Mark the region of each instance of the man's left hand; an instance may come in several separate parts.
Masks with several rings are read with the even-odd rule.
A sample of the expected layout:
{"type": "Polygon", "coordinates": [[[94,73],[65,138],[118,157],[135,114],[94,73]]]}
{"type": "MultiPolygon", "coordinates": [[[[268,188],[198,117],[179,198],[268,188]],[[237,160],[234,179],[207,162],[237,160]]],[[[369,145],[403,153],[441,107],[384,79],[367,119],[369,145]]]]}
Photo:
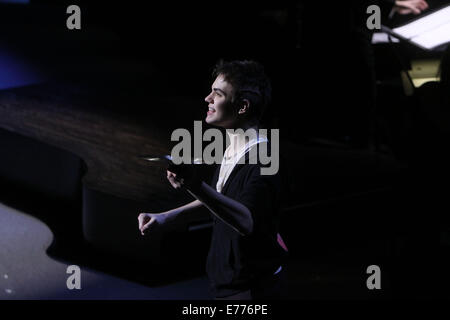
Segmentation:
{"type": "Polygon", "coordinates": [[[176,190],[182,187],[185,187],[189,189],[192,189],[198,186],[201,182],[198,177],[196,165],[191,165],[179,164],[181,165],[170,164],[167,169],[167,178],[171,184],[176,190]]]}

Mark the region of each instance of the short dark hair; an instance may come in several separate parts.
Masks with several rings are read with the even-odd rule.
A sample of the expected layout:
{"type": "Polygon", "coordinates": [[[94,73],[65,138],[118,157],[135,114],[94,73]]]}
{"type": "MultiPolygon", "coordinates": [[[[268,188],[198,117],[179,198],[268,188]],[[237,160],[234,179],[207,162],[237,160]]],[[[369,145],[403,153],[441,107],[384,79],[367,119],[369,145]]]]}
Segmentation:
{"type": "Polygon", "coordinates": [[[237,61],[239,60],[229,61],[220,60],[216,65],[213,71],[213,77],[215,78],[220,75],[224,76],[224,80],[231,84],[233,88],[232,104],[241,99],[246,99],[250,101],[250,106],[249,115],[251,119],[261,120],[262,117],[271,99],[271,92],[272,90],[270,81],[264,70],[264,67],[258,62],[249,60],[237,61]]]}

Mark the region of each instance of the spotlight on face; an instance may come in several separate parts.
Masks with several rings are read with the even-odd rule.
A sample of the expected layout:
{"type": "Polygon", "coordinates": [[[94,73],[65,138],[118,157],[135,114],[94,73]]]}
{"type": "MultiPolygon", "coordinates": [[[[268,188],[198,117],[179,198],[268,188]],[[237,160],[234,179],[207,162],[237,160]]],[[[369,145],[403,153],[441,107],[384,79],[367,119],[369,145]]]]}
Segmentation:
{"type": "Polygon", "coordinates": [[[227,128],[232,128],[238,120],[238,113],[232,102],[233,88],[231,84],[226,81],[222,75],[218,75],[212,85],[211,92],[205,99],[208,104],[208,109],[205,121],[209,124],[220,127],[227,128]]]}

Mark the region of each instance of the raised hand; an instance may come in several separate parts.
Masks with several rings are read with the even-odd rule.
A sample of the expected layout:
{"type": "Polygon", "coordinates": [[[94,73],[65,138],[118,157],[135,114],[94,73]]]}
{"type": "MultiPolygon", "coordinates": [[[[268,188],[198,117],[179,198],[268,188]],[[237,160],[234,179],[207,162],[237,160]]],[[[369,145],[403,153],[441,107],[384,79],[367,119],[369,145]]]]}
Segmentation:
{"type": "Polygon", "coordinates": [[[197,187],[201,182],[197,173],[196,165],[187,165],[183,164],[179,165],[170,164],[167,169],[167,178],[171,184],[176,190],[182,187],[185,187],[189,189],[197,187]]]}

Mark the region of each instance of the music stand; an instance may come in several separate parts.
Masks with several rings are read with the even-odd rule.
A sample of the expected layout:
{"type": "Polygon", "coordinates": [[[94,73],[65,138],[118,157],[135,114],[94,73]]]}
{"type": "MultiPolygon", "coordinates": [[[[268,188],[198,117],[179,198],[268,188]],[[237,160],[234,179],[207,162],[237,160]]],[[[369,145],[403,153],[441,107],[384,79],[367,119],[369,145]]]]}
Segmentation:
{"type": "Polygon", "coordinates": [[[440,51],[444,49],[450,41],[450,5],[447,5],[439,9],[417,18],[403,25],[391,29],[388,27],[383,25],[381,30],[401,40],[405,41],[426,51],[440,51]]]}

